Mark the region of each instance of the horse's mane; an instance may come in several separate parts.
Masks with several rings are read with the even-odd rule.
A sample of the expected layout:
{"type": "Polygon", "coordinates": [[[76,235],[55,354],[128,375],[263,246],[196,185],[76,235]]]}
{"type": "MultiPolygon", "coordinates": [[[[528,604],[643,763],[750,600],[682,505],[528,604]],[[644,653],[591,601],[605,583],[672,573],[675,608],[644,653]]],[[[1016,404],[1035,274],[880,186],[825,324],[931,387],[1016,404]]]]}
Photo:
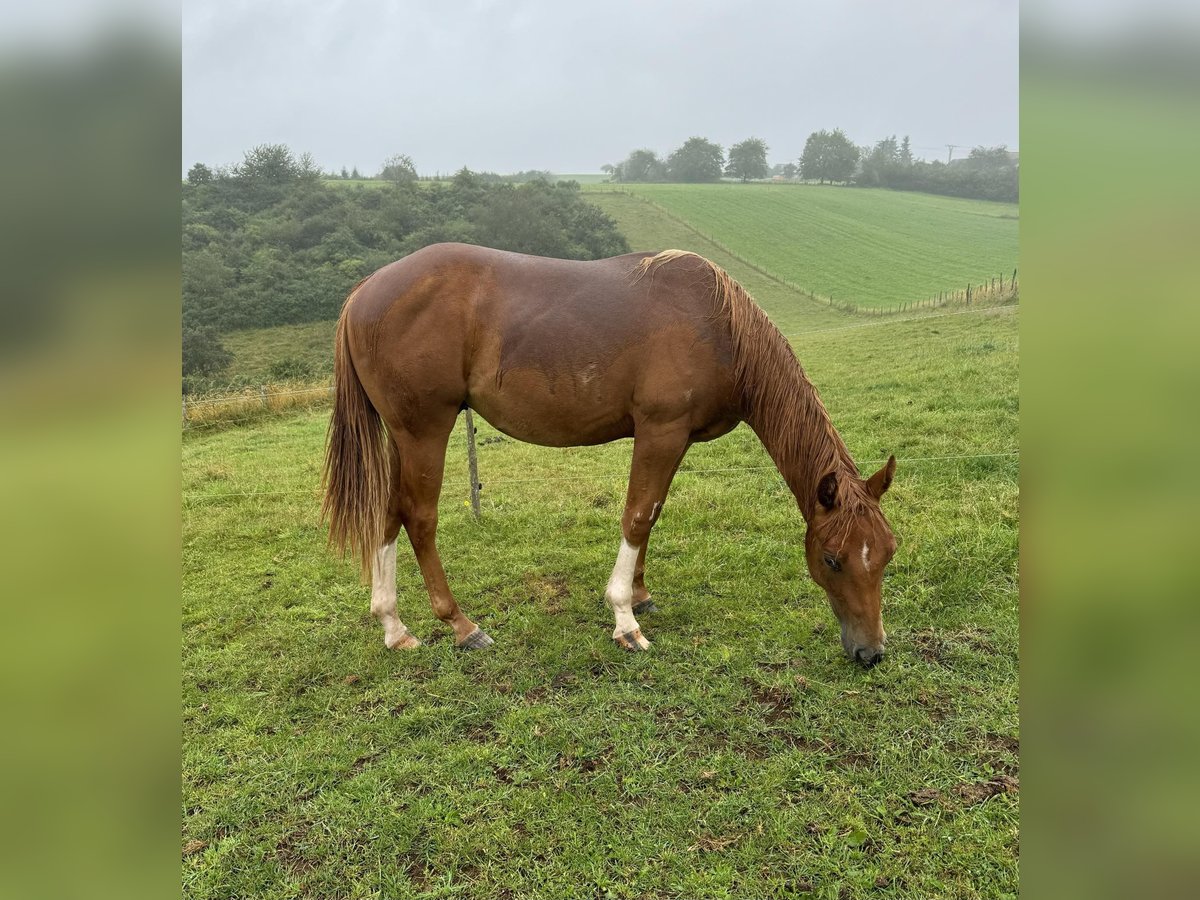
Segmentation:
{"type": "Polygon", "coordinates": [[[714,296],[722,312],[728,317],[733,349],[735,387],[739,395],[744,420],[755,430],[796,496],[806,520],[811,520],[817,506],[817,483],[830,471],[838,474],[838,503],[827,526],[836,533],[849,526],[852,517],[869,512],[873,504],[846,445],[834,427],[816,388],[807,377],[791,345],[752,297],[722,268],[695,253],[678,250],[666,250],[640,261],[635,271],[636,279],[671,261],[686,257],[699,260],[709,268],[714,280],[714,296]]]}

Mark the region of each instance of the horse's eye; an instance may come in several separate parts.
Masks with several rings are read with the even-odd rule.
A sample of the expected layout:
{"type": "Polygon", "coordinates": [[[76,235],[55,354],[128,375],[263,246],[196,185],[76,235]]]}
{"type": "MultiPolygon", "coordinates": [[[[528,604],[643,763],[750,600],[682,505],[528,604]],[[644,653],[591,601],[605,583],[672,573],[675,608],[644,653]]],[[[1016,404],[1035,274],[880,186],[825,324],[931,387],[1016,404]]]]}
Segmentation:
{"type": "Polygon", "coordinates": [[[841,571],[842,567],[839,561],[833,554],[825,553],[823,557],[825,563],[832,571],[841,571]]]}

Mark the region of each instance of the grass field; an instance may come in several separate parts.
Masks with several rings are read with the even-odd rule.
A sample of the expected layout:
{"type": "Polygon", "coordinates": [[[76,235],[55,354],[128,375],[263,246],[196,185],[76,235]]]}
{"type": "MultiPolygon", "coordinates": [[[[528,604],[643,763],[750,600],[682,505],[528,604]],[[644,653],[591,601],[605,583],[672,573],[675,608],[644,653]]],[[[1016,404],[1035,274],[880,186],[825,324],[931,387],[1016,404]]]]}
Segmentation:
{"type": "Polygon", "coordinates": [[[1018,847],[1017,588],[1017,310],[1014,306],[916,321],[818,322],[796,345],[853,453],[866,467],[893,451],[902,462],[886,508],[902,543],[884,586],[889,656],[867,672],[843,660],[829,604],[804,572],[801,519],[761,448],[745,427],[688,455],[651,544],[647,581],[663,611],[642,620],[654,646],[648,654],[627,655],[613,647],[602,593],[615,553],[630,443],[556,451],[521,444],[480,427],[484,514],[477,524],[467,511],[463,435],[452,438],[439,544],[462,606],[498,641],[488,652],[464,656],[430,614],[415,566],[401,548],[399,612],[428,646],[407,655],[386,652],[354,570],[326,553],[315,493],[328,410],[312,409],[225,431],[190,431],[184,441],[183,878],[187,897],[922,897],[1015,897],[1018,847]],[[921,458],[999,453],[966,460],[921,458]]]}
{"type": "MultiPolygon", "coordinates": [[[[901,303],[925,299],[938,292],[959,290],[1001,274],[1010,275],[1017,263],[1018,206],[906,192],[812,185],[724,184],[707,185],[622,185],[621,189],[653,203],[762,269],[824,297],[868,307],[895,307],[901,303]]],[[[585,191],[612,191],[611,185],[585,187],[585,191]]]]}

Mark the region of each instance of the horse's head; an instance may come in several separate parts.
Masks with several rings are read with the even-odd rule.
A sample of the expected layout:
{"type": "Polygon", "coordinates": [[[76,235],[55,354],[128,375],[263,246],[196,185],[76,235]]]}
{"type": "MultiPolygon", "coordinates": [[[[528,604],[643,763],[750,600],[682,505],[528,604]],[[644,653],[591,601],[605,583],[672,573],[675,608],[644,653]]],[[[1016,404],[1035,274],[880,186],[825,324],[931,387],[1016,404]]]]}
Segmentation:
{"type": "Polygon", "coordinates": [[[835,471],[825,474],[818,483],[816,508],[806,533],[806,554],[809,571],[816,582],[824,588],[841,626],[842,646],[850,658],[870,667],[882,658],[886,637],[881,618],[882,583],[884,570],[896,550],[896,540],[881,510],[880,499],[891,484],[895,469],[895,458],[891,456],[885,466],[865,481],[835,471]]]}

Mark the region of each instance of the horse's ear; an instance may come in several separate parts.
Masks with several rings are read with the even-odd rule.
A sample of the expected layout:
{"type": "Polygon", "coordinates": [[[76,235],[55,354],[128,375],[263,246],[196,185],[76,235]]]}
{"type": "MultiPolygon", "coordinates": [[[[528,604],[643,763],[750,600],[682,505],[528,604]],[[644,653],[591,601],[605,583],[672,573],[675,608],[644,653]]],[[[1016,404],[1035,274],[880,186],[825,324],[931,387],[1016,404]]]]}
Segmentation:
{"type": "Polygon", "coordinates": [[[868,479],[866,484],[868,492],[877,500],[886,492],[892,483],[896,467],[896,461],[893,454],[883,467],[868,479]]]}
{"type": "Polygon", "coordinates": [[[822,507],[828,510],[832,510],[836,504],[837,500],[837,475],[836,471],[831,471],[822,477],[817,486],[817,498],[822,507]]]}

